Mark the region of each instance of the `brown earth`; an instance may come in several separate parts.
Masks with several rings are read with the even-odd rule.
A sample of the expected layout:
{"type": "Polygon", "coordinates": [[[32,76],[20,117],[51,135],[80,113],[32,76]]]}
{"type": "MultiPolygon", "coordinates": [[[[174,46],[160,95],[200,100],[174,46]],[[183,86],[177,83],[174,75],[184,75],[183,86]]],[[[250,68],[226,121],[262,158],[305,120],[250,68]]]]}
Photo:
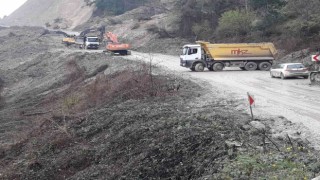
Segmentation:
{"type": "Polygon", "coordinates": [[[2,97],[6,102],[0,110],[0,131],[1,135],[0,158],[0,179],[178,179],[253,179],[267,177],[309,179],[320,174],[319,154],[304,139],[285,137],[274,139],[271,124],[277,122],[288,128],[295,125],[284,118],[258,118],[252,121],[247,113],[236,109],[240,102],[221,98],[218,91],[208,91],[202,82],[195,83],[184,78],[174,71],[163,69],[149,64],[153,59],[152,54],[145,59],[148,63],[126,60],[120,57],[113,57],[100,51],[87,51],[64,47],[60,42],[62,37],[39,28],[15,27],[0,29],[0,38],[6,45],[0,47],[0,77],[4,82],[2,97]]]}

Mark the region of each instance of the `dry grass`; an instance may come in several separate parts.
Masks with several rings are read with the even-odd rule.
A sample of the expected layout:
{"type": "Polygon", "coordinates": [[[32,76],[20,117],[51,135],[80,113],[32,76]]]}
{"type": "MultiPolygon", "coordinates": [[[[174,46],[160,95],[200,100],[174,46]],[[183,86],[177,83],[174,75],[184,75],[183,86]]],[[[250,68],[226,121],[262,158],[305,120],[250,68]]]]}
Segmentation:
{"type": "MultiPolygon", "coordinates": [[[[78,145],[82,147],[86,147],[86,140],[80,137],[74,131],[74,127],[88,120],[86,112],[91,112],[109,103],[123,102],[130,99],[144,99],[154,97],[163,97],[175,95],[178,89],[174,84],[171,78],[165,76],[153,75],[149,65],[142,63],[129,67],[124,70],[110,75],[106,75],[100,72],[93,78],[87,79],[86,70],[79,65],[76,60],[72,59],[66,63],[66,68],[69,72],[66,76],[61,86],[66,88],[59,93],[49,94],[45,101],[41,104],[41,108],[48,113],[41,114],[37,112],[33,113],[21,114],[21,117],[28,119],[33,122],[34,126],[30,130],[24,131],[14,144],[4,147],[0,147],[0,152],[1,166],[7,168],[0,172],[4,174],[0,178],[17,179],[21,178],[14,170],[20,168],[17,166],[20,155],[25,160],[26,172],[37,172],[44,168],[44,164],[49,163],[41,157],[50,154],[56,154],[78,145]],[[4,164],[11,162],[10,167],[4,164]]],[[[70,156],[70,159],[61,159],[61,175],[70,176],[81,169],[88,167],[93,160],[87,159],[89,151],[85,150],[80,150],[82,153],[70,156]]]]}

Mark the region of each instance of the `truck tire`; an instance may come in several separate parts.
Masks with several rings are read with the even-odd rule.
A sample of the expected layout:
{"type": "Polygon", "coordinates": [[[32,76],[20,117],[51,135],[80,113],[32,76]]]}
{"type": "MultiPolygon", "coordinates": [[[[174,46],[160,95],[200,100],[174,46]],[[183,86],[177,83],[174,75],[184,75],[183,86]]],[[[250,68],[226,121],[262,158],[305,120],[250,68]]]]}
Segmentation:
{"type": "Polygon", "coordinates": [[[203,72],[204,70],[204,65],[201,63],[197,63],[195,66],[195,71],[198,72],[203,72]]]}
{"type": "Polygon", "coordinates": [[[245,69],[248,71],[252,71],[257,70],[257,66],[258,67],[256,63],[254,62],[248,62],[247,64],[246,62],[245,69]]]}
{"type": "Polygon", "coordinates": [[[271,66],[272,66],[271,63],[267,62],[261,62],[259,65],[259,69],[262,71],[266,71],[270,70],[271,66]]]}
{"type": "Polygon", "coordinates": [[[121,55],[127,55],[127,51],[123,50],[118,53],[121,55]]]}
{"type": "Polygon", "coordinates": [[[216,71],[222,71],[224,67],[225,66],[221,63],[215,63],[213,66],[213,70],[216,71]]]}
{"type": "Polygon", "coordinates": [[[311,83],[317,83],[315,82],[320,83],[320,73],[318,72],[311,72],[310,74],[310,78],[309,76],[310,80],[311,83]]]}

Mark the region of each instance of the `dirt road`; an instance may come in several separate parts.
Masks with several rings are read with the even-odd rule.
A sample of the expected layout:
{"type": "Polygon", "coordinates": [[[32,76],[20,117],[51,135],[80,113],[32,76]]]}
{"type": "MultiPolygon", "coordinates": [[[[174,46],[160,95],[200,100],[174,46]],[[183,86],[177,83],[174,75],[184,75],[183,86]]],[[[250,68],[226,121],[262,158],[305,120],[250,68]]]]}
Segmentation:
{"type": "MultiPolygon", "coordinates": [[[[157,54],[148,54],[133,52],[133,56],[129,56],[126,58],[133,60],[145,60],[164,67],[174,71],[186,78],[190,78],[203,84],[214,91],[218,91],[220,96],[227,98],[231,101],[236,101],[238,105],[237,110],[248,112],[247,92],[250,92],[255,97],[256,103],[253,109],[256,118],[283,117],[294,123],[298,124],[297,129],[287,131],[296,131],[296,133],[300,134],[313,144],[316,149],[320,149],[320,95],[319,97],[320,87],[314,86],[309,86],[308,80],[302,79],[288,79],[284,80],[271,78],[269,72],[257,71],[250,72],[248,71],[242,71],[237,68],[229,68],[221,72],[192,72],[188,69],[179,66],[179,57],[157,54]]],[[[215,92],[212,97],[216,96],[215,92]]]]}

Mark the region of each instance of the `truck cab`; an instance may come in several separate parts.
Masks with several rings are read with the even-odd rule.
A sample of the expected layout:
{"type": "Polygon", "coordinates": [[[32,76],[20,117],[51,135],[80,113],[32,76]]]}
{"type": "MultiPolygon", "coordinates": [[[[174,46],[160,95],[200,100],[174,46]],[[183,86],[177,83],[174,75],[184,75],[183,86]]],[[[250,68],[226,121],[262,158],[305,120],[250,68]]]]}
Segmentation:
{"type": "Polygon", "coordinates": [[[202,56],[202,49],[200,45],[198,44],[189,44],[191,45],[187,45],[183,46],[182,54],[180,56],[180,66],[192,69],[195,63],[196,64],[197,62],[201,62],[203,61],[202,56]]]}
{"type": "Polygon", "coordinates": [[[87,49],[98,49],[100,44],[99,39],[97,36],[88,36],[84,38],[84,48],[87,49]]]}

